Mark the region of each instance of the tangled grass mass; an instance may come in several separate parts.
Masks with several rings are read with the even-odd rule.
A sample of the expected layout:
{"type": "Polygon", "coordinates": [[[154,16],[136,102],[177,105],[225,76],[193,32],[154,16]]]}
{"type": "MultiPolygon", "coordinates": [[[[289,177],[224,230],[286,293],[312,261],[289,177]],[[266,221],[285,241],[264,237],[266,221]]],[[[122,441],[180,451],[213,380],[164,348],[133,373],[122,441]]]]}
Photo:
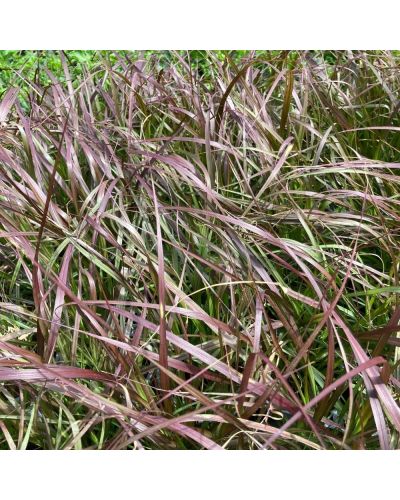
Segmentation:
{"type": "Polygon", "coordinates": [[[398,449],[400,444],[400,286],[399,282],[400,208],[400,54],[396,52],[331,51],[177,52],[97,53],[91,63],[77,67],[66,52],[56,53],[60,71],[50,72],[43,55],[32,53],[34,71],[15,70],[0,97],[0,449],[298,449],[398,449]]]}

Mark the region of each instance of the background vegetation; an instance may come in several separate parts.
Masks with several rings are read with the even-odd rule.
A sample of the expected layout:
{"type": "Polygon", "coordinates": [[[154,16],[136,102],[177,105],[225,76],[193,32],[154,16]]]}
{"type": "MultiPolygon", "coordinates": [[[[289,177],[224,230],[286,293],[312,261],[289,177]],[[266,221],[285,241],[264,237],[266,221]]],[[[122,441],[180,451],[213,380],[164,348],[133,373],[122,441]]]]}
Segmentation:
{"type": "Polygon", "coordinates": [[[15,449],[267,449],[395,449],[399,448],[400,414],[398,403],[400,363],[399,250],[399,56],[396,52],[328,51],[138,52],[24,52],[0,53],[0,447],[15,449]]]}

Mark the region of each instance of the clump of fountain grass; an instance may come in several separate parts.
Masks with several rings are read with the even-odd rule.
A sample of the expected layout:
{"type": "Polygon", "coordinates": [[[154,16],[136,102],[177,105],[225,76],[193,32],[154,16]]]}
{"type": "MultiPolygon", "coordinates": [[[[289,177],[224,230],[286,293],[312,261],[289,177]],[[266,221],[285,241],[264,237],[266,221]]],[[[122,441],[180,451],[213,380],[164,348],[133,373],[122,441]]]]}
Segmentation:
{"type": "Polygon", "coordinates": [[[386,449],[399,447],[399,261],[400,181],[399,54],[390,52],[262,52],[235,55],[207,52],[197,54],[177,52],[140,58],[98,55],[98,62],[72,79],[66,57],[59,55],[64,78],[57,78],[44,66],[43,77],[6,90],[0,103],[0,260],[1,284],[0,321],[0,448],[81,449],[386,449]]]}

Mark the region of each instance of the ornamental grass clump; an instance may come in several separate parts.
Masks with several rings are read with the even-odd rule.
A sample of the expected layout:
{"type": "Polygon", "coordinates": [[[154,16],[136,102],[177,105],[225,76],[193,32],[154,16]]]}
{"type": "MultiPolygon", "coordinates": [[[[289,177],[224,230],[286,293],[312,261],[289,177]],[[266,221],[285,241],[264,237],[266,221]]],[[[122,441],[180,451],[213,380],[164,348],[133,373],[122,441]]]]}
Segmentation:
{"type": "Polygon", "coordinates": [[[73,77],[67,55],[59,53],[61,72],[55,75],[44,66],[32,81],[20,75],[0,99],[0,449],[399,449],[400,417],[399,259],[400,181],[399,54],[391,51],[279,52],[262,51],[239,53],[196,52],[196,61],[191,52],[98,55],[98,62],[73,77]]]}

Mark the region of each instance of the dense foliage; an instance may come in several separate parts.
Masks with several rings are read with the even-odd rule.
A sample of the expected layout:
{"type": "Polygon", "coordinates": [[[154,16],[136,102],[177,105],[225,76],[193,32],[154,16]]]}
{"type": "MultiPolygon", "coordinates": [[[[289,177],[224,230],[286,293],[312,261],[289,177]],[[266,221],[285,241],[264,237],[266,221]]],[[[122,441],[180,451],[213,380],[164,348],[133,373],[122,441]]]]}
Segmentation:
{"type": "Polygon", "coordinates": [[[339,52],[120,52],[3,53],[0,99],[0,448],[81,449],[352,449],[398,448],[400,427],[399,248],[400,59],[396,52],[339,52]]]}

